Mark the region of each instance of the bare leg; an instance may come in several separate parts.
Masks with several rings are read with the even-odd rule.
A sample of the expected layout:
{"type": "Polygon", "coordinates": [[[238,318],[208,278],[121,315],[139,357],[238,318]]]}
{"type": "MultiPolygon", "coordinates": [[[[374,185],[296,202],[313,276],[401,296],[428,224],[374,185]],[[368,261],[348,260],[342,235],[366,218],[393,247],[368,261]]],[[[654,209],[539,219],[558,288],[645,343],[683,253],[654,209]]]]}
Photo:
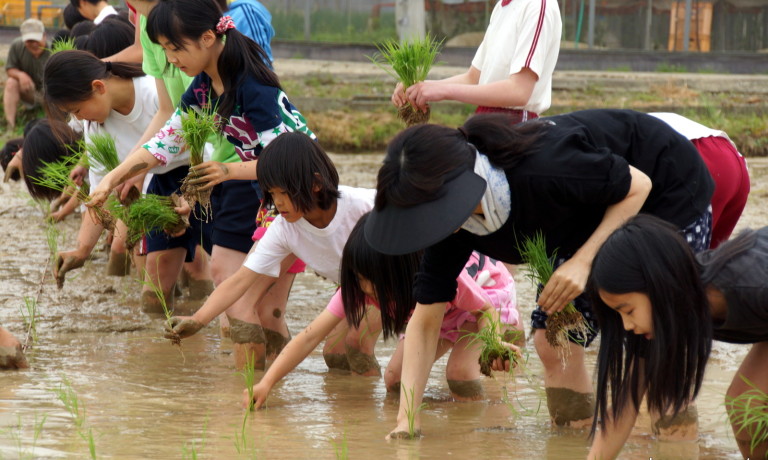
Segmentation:
{"type": "Polygon", "coordinates": [[[197,245],[195,252],[195,257],[193,261],[184,263],[183,269],[187,277],[187,284],[189,295],[189,299],[194,300],[201,300],[208,296],[213,290],[214,286],[211,273],[209,257],[205,252],[201,245],[197,245]]]}
{"type": "Polygon", "coordinates": [[[591,425],[594,409],[594,396],[590,379],[586,369],[584,358],[585,352],[581,346],[571,343],[571,353],[564,367],[558,352],[546,341],[544,329],[537,329],[534,333],[534,341],[535,347],[544,367],[544,380],[547,397],[547,404],[552,422],[559,426],[568,426],[576,428],[582,428],[591,425]]]}
{"type": "Polygon", "coordinates": [[[474,322],[465,322],[459,330],[459,338],[453,346],[446,368],[446,378],[454,399],[458,401],[468,401],[484,399],[485,395],[482,383],[483,375],[480,370],[479,360],[480,356],[480,344],[473,341],[467,334],[478,331],[478,325],[474,322]]]}
{"type": "MultiPolygon", "coordinates": [[[[388,393],[393,395],[399,397],[401,388],[401,376],[404,348],[404,342],[401,338],[398,342],[396,349],[391,357],[384,374],[385,385],[388,393]]],[[[443,356],[453,345],[450,341],[443,339],[439,339],[437,347],[434,361],[443,356]]]]}
{"type": "Polygon", "coordinates": [[[118,221],[113,239],[112,240],[110,254],[106,271],[108,276],[127,276],[130,272],[130,260],[128,256],[125,242],[125,238],[127,234],[127,227],[124,222],[118,221]]]}
{"type": "Polygon", "coordinates": [[[165,303],[167,308],[172,309],[174,302],[174,286],[179,275],[187,249],[181,248],[173,248],[164,250],[151,252],[147,255],[145,270],[146,270],[145,283],[142,290],[142,310],[148,313],[163,313],[161,301],[153,290],[152,285],[159,287],[162,291],[165,303]]]}
{"type": "Polygon", "coordinates": [[[286,272],[296,260],[296,256],[288,256],[281,264],[281,274],[275,283],[255,305],[265,334],[267,360],[274,360],[290,339],[290,333],[284,318],[288,299],[296,274],[286,272]]]}
{"type": "Polygon", "coordinates": [[[20,99],[20,89],[19,82],[15,78],[9,77],[6,82],[4,93],[4,98],[3,103],[8,130],[11,131],[15,129],[15,124],[17,109],[20,99]]]}
{"type": "MultiPolygon", "coordinates": [[[[746,378],[755,386],[763,392],[768,392],[768,367],[764,361],[768,353],[768,342],[755,343],[745,358],[733,379],[726,395],[726,408],[731,412],[734,406],[729,402],[734,398],[748,391],[753,390],[753,387],[746,383],[742,377],[746,378]]],[[[744,458],[761,459],[766,458],[768,451],[768,441],[764,441],[756,445],[753,450],[751,446],[753,437],[757,428],[756,424],[745,426],[741,423],[737,412],[730,416],[731,425],[740,451],[744,458]]]]}
{"type": "MultiPolygon", "coordinates": [[[[256,296],[251,288],[246,293],[226,310],[230,324],[230,336],[233,342],[235,367],[242,370],[247,360],[253,360],[256,369],[265,369],[266,344],[263,331],[258,314],[253,306],[256,296]]],[[[246,253],[216,245],[214,244],[211,259],[211,271],[215,285],[219,285],[238,270],[246,258],[246,253]]]]}
{"type": "Polygon", "coordinates": [[[369,306],[358,328],[349,328],[345,338],[345,349],[351,372],[358,375],[365,376],[381,376],[381,368],[374,354],[375,346],[382,329],[380,312],[376,307],[369,306]]]}

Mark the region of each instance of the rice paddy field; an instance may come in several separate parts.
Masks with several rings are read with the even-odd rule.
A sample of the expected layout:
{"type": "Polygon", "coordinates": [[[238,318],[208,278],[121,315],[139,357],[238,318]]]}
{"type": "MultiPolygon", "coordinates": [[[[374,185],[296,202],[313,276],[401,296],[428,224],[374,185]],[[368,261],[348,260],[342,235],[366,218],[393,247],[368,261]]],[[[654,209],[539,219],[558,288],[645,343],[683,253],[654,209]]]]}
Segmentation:
{"type": "MultiPolygon", "coordinates": [[[[376,458],[421,459],[471,458],[564,459],[582,458],[589,448],[585,432],[551,428],[542,394],[541,367],[530,343],[527,372],[511,376],[498,374],[483,381],[488,399],[469,403],[452,402],[444,377],[445,357],[434,366],[426,391],[421,440],[388,442],[383,438],[395,424],[397,401],[387,395],[383,380],[328,372],[319,349],[273,390],[266,409],[253,413],[244,421],[245,412],[239,407],[244,378],[234,370],[229,340],[220,338],[216,321],[178,348],[160,337],[164,318],[146,316],[139,308],[139,283],[131,278],[106,277],[106,254],[100,251],[84,268],[72,273],[61,291],[47,274],[49,253],[41,210],[30,203],[23,184],[0,185],[0,231],[6,236],[0,249],[0,322],[24,342],[28,329],[20,312],[33,298],[36,306],[36,338],[29,337],[29,370],[0,372],[0,459],[299,459],[376,458]]],[[[665,443],[652,438],[648,416],[641,418],[620,459],[740,459],[725,416],[724,392],[748,347],[717,343],[698,404],[700,435],[698,442],[665,443]]],[[[297,276],[285,316],[294,335],[324,308],[334,286],[310,272],[297,276]]],[[[751,197],[739,227],[767,225],[768,161],[750,160],[753,183],[751,197]]],[[[381,153],[333,155],[344,184],[373,187],[381,153]]],[[[518,272],[518,303],[527,328],[533,304],[533,286],[518,272]]],[[[79,219],[70,217],[60,225],[59,246],[67,249],[73,245],[79,219]]],[[[381,342],[375,351],[382,366],[386,365],[395,344],[381,342]]],[[[201,305],[182,298],[176,313],[190,313],[201,305]]],[[[588,366],[594,366],[596,344],[589,351],[588,366]]]]}

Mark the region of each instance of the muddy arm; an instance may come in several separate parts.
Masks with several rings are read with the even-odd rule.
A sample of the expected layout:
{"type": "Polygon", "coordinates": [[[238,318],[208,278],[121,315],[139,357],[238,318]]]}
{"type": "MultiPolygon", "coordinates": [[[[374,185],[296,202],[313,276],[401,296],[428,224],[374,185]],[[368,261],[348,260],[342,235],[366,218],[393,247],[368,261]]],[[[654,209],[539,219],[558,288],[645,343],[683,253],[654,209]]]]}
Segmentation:
{"type": "Polygon", "coordinates": [[[420,424],[419,409],[422,402],[423,394],[432,365],[434,361],[440,330],[446,307],[446,303],[439,303],[424,305],[418,303],[406,328],[401,379],[401,390],[397,424],[388,437],[396,437],[400,433],[409,433],[409,412],[412,416],[414,423],[414,431],[420,430],[420,424]]]}
{"type": "Polygon", "coordinates": [[[289,373],[307,357],[318,345],[342,320],[325,309],[300,333],[287,344],[269,368],[259,383],[254,388],[254,408],[258,409],[266,399],[273,386],[289,373]]]}

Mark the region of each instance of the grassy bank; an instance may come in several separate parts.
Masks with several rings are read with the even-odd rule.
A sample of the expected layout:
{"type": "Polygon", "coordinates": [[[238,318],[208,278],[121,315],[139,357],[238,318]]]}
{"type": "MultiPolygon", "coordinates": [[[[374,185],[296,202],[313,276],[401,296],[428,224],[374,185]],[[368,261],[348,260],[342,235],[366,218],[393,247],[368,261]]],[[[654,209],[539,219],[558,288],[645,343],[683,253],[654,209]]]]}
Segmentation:
{"type": "MultiPolygon", "coordinates": [[[[642,111],[669,111],[678,113],[706,125],[727,132],[745,156],[768,156],[768,107],[761,97],[744,93],[721,92],[715,93],[694,91],[685,87],[662,85],[635,91],[587,85],[581,88],[553,91],[553,104],[546,115],[551,115],[589,108],[630,108],[642,111]]],[[[382,151],[390,139],[404,128],[389,100],[394,84],[388,81],[347,81],[325,73],[283,80],[287,92],[305,115],[311,128],[315,131],[324,147],[335,152],[382,151]]],[[[463,104],[441,102],[433,104],[431,122],[458,127],[473,112],[473,107],[463,104]]]]}

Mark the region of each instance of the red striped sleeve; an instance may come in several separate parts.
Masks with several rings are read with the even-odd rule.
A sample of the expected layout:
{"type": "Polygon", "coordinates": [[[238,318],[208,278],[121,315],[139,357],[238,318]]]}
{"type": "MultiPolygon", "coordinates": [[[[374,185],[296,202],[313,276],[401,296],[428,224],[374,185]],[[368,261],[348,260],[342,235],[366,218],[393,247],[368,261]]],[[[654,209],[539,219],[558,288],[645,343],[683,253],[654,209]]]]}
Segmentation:
{"type": "Polygon", "coordinates": [[[546,7],[546,0],[541,0],[540,5],[540,11],[534,36],[528,55],[526,59],[524,67],[530,68],[530,64],[532,60],[534,54],[542,31],[546,7]]]}

